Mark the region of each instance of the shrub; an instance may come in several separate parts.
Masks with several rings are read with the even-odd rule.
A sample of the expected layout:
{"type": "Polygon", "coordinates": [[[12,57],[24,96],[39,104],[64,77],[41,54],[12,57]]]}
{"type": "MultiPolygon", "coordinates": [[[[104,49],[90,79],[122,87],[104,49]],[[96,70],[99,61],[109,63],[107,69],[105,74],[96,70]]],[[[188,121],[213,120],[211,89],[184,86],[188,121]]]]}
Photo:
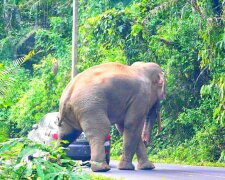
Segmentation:
{"type": "Polygon", "coordinates": [[[81,171],[81,169],[78,163],[66,157],[64,152],[61,148],[57,148],[49,147],[34,143],[29,140],[20,138],[21,139],[12,139],[6,142],[0,144],[0,178],[3,179],[55,179],[59,180],[66,179],[91,179],[90,175],[81,171]]]}

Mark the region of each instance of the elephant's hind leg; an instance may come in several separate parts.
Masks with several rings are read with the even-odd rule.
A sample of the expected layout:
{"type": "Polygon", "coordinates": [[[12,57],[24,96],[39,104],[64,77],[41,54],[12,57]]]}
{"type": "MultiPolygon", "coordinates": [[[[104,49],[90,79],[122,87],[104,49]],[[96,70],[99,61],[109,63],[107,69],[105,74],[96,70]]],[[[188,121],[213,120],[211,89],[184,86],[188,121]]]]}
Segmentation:
{"type": "Polygon", "coordinates": [[[91,148],[91,167],[92,171],[97,172],[105,172],[111,169],[110,168],[109,166],[106,162],[105,155],[105,148],[104,146],[105,140],[110,131],[110,123],[107,116],[102,113],[96,113],[96,112],[89,116],[85,115],[84,119],[82,119],[81,124],[81,126],[83,130],[89,141],[91,148]]]}

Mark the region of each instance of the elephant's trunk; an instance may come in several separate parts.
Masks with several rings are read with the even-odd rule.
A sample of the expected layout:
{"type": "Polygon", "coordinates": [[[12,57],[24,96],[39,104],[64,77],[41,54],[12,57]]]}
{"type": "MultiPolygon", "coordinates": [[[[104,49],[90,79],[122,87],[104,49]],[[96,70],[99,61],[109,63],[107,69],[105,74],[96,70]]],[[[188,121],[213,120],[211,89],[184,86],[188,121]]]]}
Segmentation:
{"type": "MultiPolygon", "coordinates": [[[[160,109],[160,105],[159,108],[156,109],[157,113],[156,111],[157,115],[157,119],[158,127],[156,136],[158,136],[159,135],[162,128],[161,125],[161,120],[160,109]]],[[[152,124],[151,126],[153,126],[152,124]]]]}
{"type": "Polygon", "coordinates": [[[146,146],[148,145],[151,140],[151,135],[154,123],[157,118],[158,127],[157,134],[158,136],[161,130],[161,125],[160,108],[160,101],[157,101],[149,111],[146,118],[146,121],[145,121],[142,133],[142,139],[146,146]]]}

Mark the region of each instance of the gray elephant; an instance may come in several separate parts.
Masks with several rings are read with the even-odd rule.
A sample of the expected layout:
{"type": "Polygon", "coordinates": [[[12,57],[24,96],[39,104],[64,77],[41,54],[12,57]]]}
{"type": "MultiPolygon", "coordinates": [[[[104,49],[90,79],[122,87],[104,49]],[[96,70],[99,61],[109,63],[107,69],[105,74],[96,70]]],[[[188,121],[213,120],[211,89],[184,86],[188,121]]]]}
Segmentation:
{"type": "Polygon", "coordinates": [[[95,66],[86,70],[75,77],[67,86],[63,92],[60,101],[59,114],[60,112],[59,125],[59,136],[60,140],[67,140],[71,142],[78,137],[83,130],[89,141],[91,148],[91,169],[95,172],[108,171],[110,168],[105,159],[104,147],[105,137],[109,134],[111,125],[116,124],[119,129],[123,134],[123,153],[118,168],[122,170],[135,170],[134,166],[132,162],[133,157],[136,152],[138,163],[137,169],[149,170],[154,168],[154,165],[148,160],[145,143],[150,140],[150,132],[152,127],[152,123],[156,118],[160,119],[159,114],[159,101],[165,98],[165,81],[163,72],[159,65],[155,63],[149,63],[137,62],[130,66],[114,63],[108,63],[95,66]]]}

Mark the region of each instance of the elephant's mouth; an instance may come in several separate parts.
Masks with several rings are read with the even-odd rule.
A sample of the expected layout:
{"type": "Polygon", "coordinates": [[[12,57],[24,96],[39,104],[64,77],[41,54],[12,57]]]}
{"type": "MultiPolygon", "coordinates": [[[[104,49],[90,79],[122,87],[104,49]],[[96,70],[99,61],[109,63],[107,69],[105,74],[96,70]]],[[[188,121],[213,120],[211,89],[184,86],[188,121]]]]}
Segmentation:
{"type": "Polygon", "coordinates": [[[166,99],[166,96],[164,92],[162,92],[161,94],[160,92],[159,99],[162,100],[166,99]]]}

